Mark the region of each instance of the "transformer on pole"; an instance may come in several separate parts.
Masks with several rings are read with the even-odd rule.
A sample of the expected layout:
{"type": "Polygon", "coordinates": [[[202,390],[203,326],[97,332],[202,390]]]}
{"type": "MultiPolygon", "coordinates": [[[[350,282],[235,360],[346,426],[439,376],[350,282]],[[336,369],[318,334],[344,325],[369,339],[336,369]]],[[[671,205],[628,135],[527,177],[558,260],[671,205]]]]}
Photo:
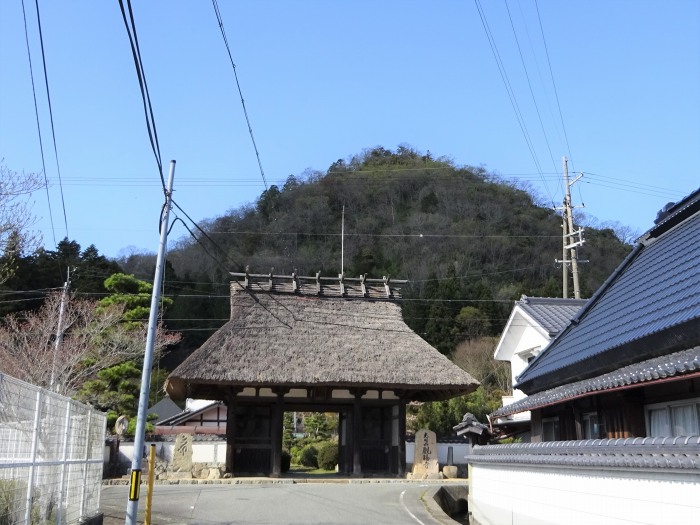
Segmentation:
{"type": "Polygon", "coordinates": [[[568,299],[569,270],[570,268],[573,280],[574,299],[580,299],[580,289],[579,280],[578,263],[588,261],[579,261],[577,252],[577,248],[585,243],[584,234],[584,228],[574,230],[573,217],[573,207],[571,201],[571,186],[583,177],[582,173],[575,178],[570,183],[568,172],[568,162],[566,157],[562,157],[565,196],[562,207],[554,208],[562,211],[562,260],[555,259],[555,263],[562,263],[563,277],[563,297],[568,299]]]}

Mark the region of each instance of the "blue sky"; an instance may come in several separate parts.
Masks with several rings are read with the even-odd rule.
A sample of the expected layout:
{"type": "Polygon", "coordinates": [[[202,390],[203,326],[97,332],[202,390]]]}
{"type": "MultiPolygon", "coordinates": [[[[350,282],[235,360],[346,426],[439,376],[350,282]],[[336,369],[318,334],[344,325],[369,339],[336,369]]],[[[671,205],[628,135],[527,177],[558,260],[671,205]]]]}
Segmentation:
{"type": "MultiPolygon", "coordinates": [[[[562,202],[561,156],[571,156],[570,173],[587,173],[573,188],[574,203],[586,203],[585,212],[601,221],[617,221],[640,231],[650,228],[658,208],[700,187],[700,3],[695,0],[489,1],[273,1],[223,1],[219,4],[267,182],[275,185],[308,169],[325,171],[331,163],[379,145],[394,150],[400,143],[523,181],[531,184],[546,203],[562,202]],[[477,5],[482,9],[522,118],[519,122],[490,47],[477,5]]],[[[148,139],[135,71],[117,0],[49,2],[39,2],[69,238],[113,257],[132,249],[156,251],[162,190],[148,139]]],[[[264,187],[221,35],[211,2],[133,1],[134,14],[164,162],[176,159],[175,200],[195,220],[211,219],[256,199],[264,187]]],[[[0,157],[7,169],[40,173],[42,167],[20,0],[0,2],[0,157]]],[[[49,189],[32,195],[33,209],[47,249],[66,235],[51,135],[33,2],[25,2],[49,189]],[[49,219],[48,200],[53,210],[53,229],[49,219]]],[[[171,243],[187,234],[178,224],[171,233],[171,243]]]]}

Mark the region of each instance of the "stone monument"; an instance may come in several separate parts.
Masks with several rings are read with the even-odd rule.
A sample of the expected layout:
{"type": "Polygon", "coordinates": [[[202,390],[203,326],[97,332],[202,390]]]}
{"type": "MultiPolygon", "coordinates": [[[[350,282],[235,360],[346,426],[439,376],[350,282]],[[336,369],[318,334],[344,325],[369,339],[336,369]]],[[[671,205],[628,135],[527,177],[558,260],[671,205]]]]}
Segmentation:
{"type": "Polygon", "coordinates": [[[182,475],[191,476],[192,470],[192,454],[193,436],[190,434],[183,434],[185,433],[177,435],[173,452],[172,469],[172,473],[181,473],[182,475]]]}
{"type": "Polygon", "coordinates": [[[437,455],[437,450],[436,433],[426,429],[421,429],[415,433],[415,448],[412,475],[412,479],[439,479],[439,469],[437,455]]]}

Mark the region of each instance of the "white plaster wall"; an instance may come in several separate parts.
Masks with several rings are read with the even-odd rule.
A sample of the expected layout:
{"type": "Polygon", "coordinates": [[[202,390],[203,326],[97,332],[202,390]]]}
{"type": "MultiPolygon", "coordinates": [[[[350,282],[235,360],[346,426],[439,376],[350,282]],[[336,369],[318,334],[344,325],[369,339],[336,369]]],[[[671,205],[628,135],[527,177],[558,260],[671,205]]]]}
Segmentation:
{"type": "MultiPolygon", "coordinates": [[[[156,454],[157,458],[164,461],[171,462],[173,457],[174,442],[156,442],[156,454]]],[[[134,447],[132,442],[120,443],[119,449],[120,459],[121,462],[131,464],[133,457],[133,451],[134,447]]],[[[146,465],[150,448],[151,442],[145,442],[145,450],[146,454],[143,459],[142,464],[146,465]]],[[[109,461],[108,451],[105,461],[109,461]]]]}
{"type": "Polygon", "coordinates": [[[657,472],[651,471],[609,470],[562,468],[518,467],[507,465],[471,465],[469,477],[469,509],[477,523],[484,525],[595,524],[625,525],[638,524],[676,524],[697,523],[700,515],[700,473],[690,473],[679,471],[657,472]]]}
{"type": "MultiPolygon", "coordinates": [[[[225,463],[226,441],[221,441],[194,442],[192,461],[196,463],[225,463]]],[[[448,447],[453,447],[453,465],[467,465],[466,455],[470,454],[471,449],[469,443],[437,443],[438,463],[442,465],[447,463],[448,447]]],[[[174,442],[156,442],[156,455],[160,459],[168,462],[172,461],[173,455],[174,442]]],[[[120,450],[121,462],[130,464],[133,456],[133,443],[120,443],[120,450]]],[[[415,443],[409,441],[406,445],[406,464],[413,464],[415,443]]],[[[109,458],[109,449],[105,447],[105,463],[109,458]]],[[[146,442],[146,450],[148,454],[150,442],[146,442]]]]}
{"type": "MultiPolygon", "coordinates": [[[[438,464],[442,465],[447,464],[448,447],[453,447],[453,465],[466,465],[467,461],[466,457],[471,451],[471,446],[467,443],[437,443],[438,464]]],[[[406,442],[406,461],[407,465],[412,465],[414,460],[415,442],[406,442]]]]}
{"type": "MultiPolygon", "coordinates": [[[[217,441],[215,442],[194,442],[192,460],[195,463],[225,463],[226,441],[217,441]]],[[[156,454],[159,459],[169,462],[172,461],[173,456],[174,442],[156,442],[156,454]]],[[[127,443],[125,444],[120,444],[120,454],[122,462],[132,463],[133,443],[127,443]]],[[[146,442],[146,448],[147,454],[151,443],[146,442]]],[[[107,453],[106,462],[108,459],[108,448],[107,453]]]]}

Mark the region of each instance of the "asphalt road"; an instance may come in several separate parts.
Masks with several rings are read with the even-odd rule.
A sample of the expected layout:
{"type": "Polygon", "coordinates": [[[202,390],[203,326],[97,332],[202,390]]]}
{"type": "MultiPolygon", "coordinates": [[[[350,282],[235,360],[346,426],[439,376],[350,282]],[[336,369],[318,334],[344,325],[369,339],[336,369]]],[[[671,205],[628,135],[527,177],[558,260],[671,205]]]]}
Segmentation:
{"type": "MultiPolygon", "coordinates": [[[[430,492],[434,485],[396,482],[392,483],[360,483],[346,484],[330,483],[211,485],[158,485],[154,487],[151,521],[152,525],[198,524],[293,525],[368,525],[372,524],[393,525],[442,525],[456,523],[433,508],[427,509],[421,498],[426,492],[430,492]]],[[[105,525],[114,525],[124,523],[128,486],[103,486],[101,497],[101,509],[105,516],[105,525]]],[[[142,523],[145,504],[145,490],[142,490],[138,518],[142,523]]]]}

